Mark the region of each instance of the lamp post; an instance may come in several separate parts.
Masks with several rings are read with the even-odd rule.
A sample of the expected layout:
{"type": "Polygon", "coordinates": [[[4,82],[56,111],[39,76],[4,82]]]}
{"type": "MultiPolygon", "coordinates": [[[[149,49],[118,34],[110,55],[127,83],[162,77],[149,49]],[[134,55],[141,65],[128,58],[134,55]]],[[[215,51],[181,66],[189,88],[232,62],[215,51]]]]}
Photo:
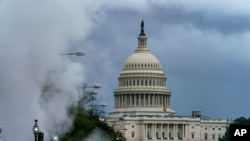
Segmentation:
{"type": "Polygon", "coordinates": [[[58,139],[59,141],[58,136],[54,136],[53,139],[53,141],[58,141],[58,139]]]}
{"type": "Polygon", "coordinates": [[[43,139],[44,133],[40,132],[39,127],[37,122],[39,121],[36,119],[35,118],[35,123],[33,127],[33,130],[35,141],[43,141],[43,139]]]}
{"type": "Polygon", "coordinates": [[[91,86],[88,86],[87,83],[85,83],[82,88],[83,88],[83,97],[85,98],[89,96],[92,96],[93,98],[93,95],[98,95],[96,93],[92,92],[87,93],[86,90],[86,88],[92,88],[97,89],[101,88],[101,85],[99,84],[95,84],[91,86]]]}
{"type": "Polygon", "coordinates": [[[61,55],[70,55],[83,56],[85,55],[85,52],[83,50],[79,50],[79,51],[72,53],[61,53],[61,55]]]}
{"type": "Polygon", "coordinates": [[[82,108],[86,108],[88,107],[92,108],[89,106],[93,105],[93,103],[96,98],[97,93],[95,93],[91,91],[87,92],[86,89],[88,88],[92,88],[97,89],[101,88],[100,84],[96,84],[89,86],[86,84],[85,84],[81,87],[79,88],[82,88],[82,94],[79,95],[79,103],[82,108]]]}
{"type": "Polygon", "coordinates": [[[96,89],[101,88],[101,85],[99,84],[95,84],[91,86],[89,86],[86,84],[85,83],[83,87],[82,87],[84,91],[86,88],[95,88],[96,89]]]}
{"type": "Polygon", "coordinates": [[[35,141],[38,141],[38,137],[39,129],[38,122],[37,124],[38,120],[36,119],[35,118],[35,123],[33,127],[33,130],[35,141]]]}
{"type": "Polygon", "coordinates": [[[0,141],[2,137],[1,135],[3,128],[1,124],[0,125],[0,141]]]}
{"type": "Polygon", "coordinates": [[[91,105],[91,109],[93,110],[94,114],[98,115],[102,120],[105,120],[105,115],[104,108],[108,105],[105,103],[101,103],[99,104],[95,104],[91,105]]]}

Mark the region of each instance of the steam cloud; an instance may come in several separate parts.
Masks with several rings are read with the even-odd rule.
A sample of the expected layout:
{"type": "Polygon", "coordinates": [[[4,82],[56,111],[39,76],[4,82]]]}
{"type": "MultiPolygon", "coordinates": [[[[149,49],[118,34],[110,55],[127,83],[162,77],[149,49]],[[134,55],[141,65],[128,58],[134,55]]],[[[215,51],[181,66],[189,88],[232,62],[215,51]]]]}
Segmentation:
{"type": "Polygon", "coordinates": [[[2,0],[0,3],[0,91],[0,124],[4,126],[2,136],[4,141],[25,140],[33,140],[32,127],[34,124],[34,119],[37,118],[41,131],[45,133],[45,140],[49,140],[50,137],[65,131],[70,126],[71,121],[67,116],[67,107],[73,104],[77,100],[78,94],[76,90],[76,86],[83,82],[83,68],[81,64],[72,62],[68,56],[62,56],[58,54],[62,53],[73,52],[80,48],[75,43],[85,39],[95,25],[101,3],[93,2],[90,0],[80,1],[82,0],[63,0],[57,1],[45,0],[41,1],[25,0],[21,1],[17,0],[2,0]]]}
{"type": "Polygon", "coordinates": [[[95,128],[92,132],[88,137],[83,140],[88,141],[111,141],[112,139],[109,135],[104,132],[106,131],[103,131],[103,130],[99,128],[95,128]]]}

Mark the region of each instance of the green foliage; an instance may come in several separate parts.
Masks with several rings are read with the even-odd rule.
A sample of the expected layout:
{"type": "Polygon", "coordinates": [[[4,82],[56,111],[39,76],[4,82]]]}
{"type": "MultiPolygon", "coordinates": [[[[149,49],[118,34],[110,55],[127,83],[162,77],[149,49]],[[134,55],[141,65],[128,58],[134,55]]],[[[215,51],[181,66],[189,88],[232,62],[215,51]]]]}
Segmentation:
{"type": "Polygon", "coordinates": [[[234,120],[235,125],[236,124],[245,124],[250,125],[250,116],[248,119],[244,117],[241,117],[234,120]]]}
{"type": "Polygon", "coordinates": [[[119,132],[115,132],[115,137],[113,141],[126,141],[125,137],[119,132]]]}
{"type": "MultiPolygon", "coordinates": [[[[244,117],[240,117],[236,119],[233,121],[233,124],[245,124],[250,125],[250,116],[248,119],[244,117]]],[[[229,141],[229,135],[230,137],[229,133],[229,129],[227,129],[225,135],[217,141],[229,141]]]]}
{"type": "MultiPolygon", "coordinates": [[[[106,132],[104,133],[110,135],[111,138],[115,139],[119,136],[122,139],[122,135],[118,134],[120,133],[115,133],[113,129],[104,122],[99,120],[99,116],[95,114],[94,113],[93,111],[89,110],[85,110],[84,108],[78,107],[73,107],[75,108],[70,108],[69,111],[70,116],[73,117],[73,123],[71,129],[66,133],[60,136],[60,141],[82,141],[82,139],[86,137],[97,127],[106,132]]],[[[118,140],[120,141],[124,141],[126,140],[118,140]]]]}

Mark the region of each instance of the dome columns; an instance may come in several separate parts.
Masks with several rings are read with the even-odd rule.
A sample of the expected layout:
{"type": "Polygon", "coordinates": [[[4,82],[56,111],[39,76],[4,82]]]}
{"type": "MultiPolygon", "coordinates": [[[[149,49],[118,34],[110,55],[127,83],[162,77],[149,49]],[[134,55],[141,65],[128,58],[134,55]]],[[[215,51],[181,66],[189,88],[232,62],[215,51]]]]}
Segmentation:
{"type": "Polygon", "coordinates": [[[138,39],[138,50],[148,50],[147,45],[147,37],[145,36],[139,36],[138,39]]]}
{"type": "Polygon", "coordinates": [[[152,107],[157,108],[161,108],[166,107],[166,108],[170,107],[170,93],[166,94],[156,93],[132,93],[120,94],[118,93],[114,95],[115,103],[114,107],[117,108],[122,108],[139,107],[145,107],[149,108],[152,107]]]}

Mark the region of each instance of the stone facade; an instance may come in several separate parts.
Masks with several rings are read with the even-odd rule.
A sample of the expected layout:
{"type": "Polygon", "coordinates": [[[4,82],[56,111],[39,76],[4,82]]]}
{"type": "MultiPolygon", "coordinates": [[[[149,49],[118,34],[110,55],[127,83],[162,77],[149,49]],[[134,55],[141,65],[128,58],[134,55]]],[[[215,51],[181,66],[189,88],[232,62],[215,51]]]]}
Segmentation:
{"type": "Polygon", "coordinates": [[[193,111],[192,116],[187,117],[178,115],[175,111],[171,109],[170,104],[171,91],[167,88],[166,83],[167,78],[163,71],[159,61],[149,50],[147,46],[147,38],[142,25],[141,28],[141,32],[138,38],[138,46],[134,53],[127,58],[122,71],[118,79],[119,81],[118,88],[114,90],[114,107],[113,111],[109,113],[109,117],[106,122],[116,130],[121,132],[126,137],[127,141],[161,141],[169,140],[176,141],[180,140],[189,141],[217,141],[219,137],[223,136],[228,125],[228,120],[218,120],[206,118],[202,116],[200,111],[193,111]]]}

